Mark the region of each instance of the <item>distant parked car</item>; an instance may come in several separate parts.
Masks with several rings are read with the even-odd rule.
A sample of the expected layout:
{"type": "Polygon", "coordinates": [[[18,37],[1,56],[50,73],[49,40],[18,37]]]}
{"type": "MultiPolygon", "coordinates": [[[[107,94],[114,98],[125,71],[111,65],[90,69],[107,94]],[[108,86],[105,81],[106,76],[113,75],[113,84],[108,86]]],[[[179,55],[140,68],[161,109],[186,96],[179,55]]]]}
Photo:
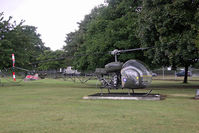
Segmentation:
{"type": "MultiPolygon", "coordinates": [[[[177,77],[184,76],[185,76],[185,71],[183,70],[177,73],[176,74],[177,77]]],[[[188,76],[192,76],[192,74],[189,70],[188,72],[188,76]]]]}
{"type": "Polygon", "coordinates": [[[155,77],[158,75],[156,73],[152,73],[152,76],[155,77]]]}

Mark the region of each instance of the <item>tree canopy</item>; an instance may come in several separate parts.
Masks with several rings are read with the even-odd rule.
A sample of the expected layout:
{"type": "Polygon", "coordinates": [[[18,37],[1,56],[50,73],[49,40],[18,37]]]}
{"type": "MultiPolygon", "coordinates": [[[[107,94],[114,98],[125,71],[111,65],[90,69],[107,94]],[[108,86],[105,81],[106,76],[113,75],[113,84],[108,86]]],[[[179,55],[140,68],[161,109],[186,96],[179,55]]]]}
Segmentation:
{"type": "Polygon", "coordinates": [[[149,49],[145,51],[136,51],[138,52],[124,54],[119,56],[119,61],[125,61],[129,59],[139,59],[146,63],[153,68],[159,66],[171,66],[174,68],[181,66],[185,67],[187,72],[189,66],[194,64],[198,60],[199,42],[199,1],[181,0],[169,1],[161,0],[145,0],[141,1],[133,0],[106,0],[107,5],[102,5],[93,9],[90,14],[86,15],[83,21],[79,22],[79,29],[74,32],[67,34],[64,49],[68,55],[77,57],[73,61],[73,63],[78,69],[87,69],[92,70],[98,67],[102,67],[107,63],[108,63],[114,60],[107,52],[116,49],[124,49],[144,47],[149,49]]]}
{"type": "Polygon", "coordinates": [[[64,51],[60,50],[53,51],[49,50],[45,50],[42,55],[41,53],[37,59],[38,63],[35,63],[36,66],[37,64],[37,69],[40,70],[55,70],[59,68],[65,68],[66,66],[66,62],[64,54],[64,51]]]}
{"type": "Polygon", "coordinates": [[[11,17],[7,20],[4,19],[4,16],[2,12],[0,15],[0,55],[1,53],[0,60],[0,69],[5,68],[7,68],[12,66],[11,54],[14,53],[16,58],[17,58],[16,62],[16,66],[25,67],[32,67],[27,65],[35,60],[36,62],[36,57],[40,55],[45,49],[47,49],[44,45],[44,44],[40,38],[40,34],[37,33],[36,29],[37,28],[33,26],[23,25],[23,21],[22,21],[18,24],[16,24],[15,20],[14,22],[10,22],[12,21],[12,17],[11,17]]]}
{"type": "Polygon", "coordinates": [[[142,10],[139,17],[139,37],[141,41],[142,47],[153,47],[152,49],[147,51],[146,53],[149,58],[153,59],[153,63],[160,64],[164,66],[171,66],[175,67],[184,66],[187,73],[189,66],[194,64],[198,59],[198,51],[197,47],[198,45],[197,41],[198,33],[198,7],[199,3],[198,1],[182,0],[169,1],[159,0],[153,0],[155,1],[148,0],[144,0],[142,6],[142,10]]]}
{"type": "Polygon", "coordinates": [[[0,69],[7,67],[11,67],[11,54],[14,53],[17,59],[16,65],[27,68],[33,62],[37,62],[47,60],[51,58],[55,59],[60,58],[65,58],[65,61],[57,60],[38,64],[38,68],[41,70],[56,69],[60,67],[66,67],[66,65],[74,65],[77,69],[84,70],[93,70],[97,67],[104,67],[105,64],[114,61],[114,57],[111,56],[109,51],[116,49],[132,49],[141,47],[150,49],[122,54],[119,57],[119,61],[124,62],[130,59],[137,59],[142,61],[152,68],[163,66],[171,66],[174,68],[185,66],[186,73],[184,82],[186,82],[187,78],[188,67],[195,64],[198,60],[199,48],[199,1],[193,0],[166,0],[145,0],[141,1],[135,0],[106,0],[106,4],[94,8],[79,24],[79,29],[66,35],[64,50],[52,51],[45,46],[37,32],[37,28],[33,26],[24,25],[22,20],[18,25],[16,22],[12,22],[12,17],[5,20],[3,13],[0,13],[0,69]]]}
{"type": "MultiPolygon", "coordinates": [[[[73,63],[79,69],[85,70],[86,69],[93,70],[97,67],[104,67],[104,65],[114,60],[114,58],[108,52],[117,49],[125,49],[136,48],[140,47],[140,40],[136,37],[137,31],[136,33],[138,22],[138,18],[139,12],[136,10],[139,9],[141,3],[140,1],[124,0],[108,0],[108,6],[102,5],[93,9],[89,15],[85,16],[84,20],[79,24],[79,30],[71,33],[67,35],[66,40],[66,44],[67,44],[64,48],[66,52],[71,55],[76,57],[73,63]],[[82,55],[84,56],[77,56],[82,55]]],[[[135,53],[128,53],[124,55],[120,55],[119,58],[120,61],[125,61],[134,58],[142,60],[147,61],[143,56],[143,51],[138,51],[135,53]]]]}

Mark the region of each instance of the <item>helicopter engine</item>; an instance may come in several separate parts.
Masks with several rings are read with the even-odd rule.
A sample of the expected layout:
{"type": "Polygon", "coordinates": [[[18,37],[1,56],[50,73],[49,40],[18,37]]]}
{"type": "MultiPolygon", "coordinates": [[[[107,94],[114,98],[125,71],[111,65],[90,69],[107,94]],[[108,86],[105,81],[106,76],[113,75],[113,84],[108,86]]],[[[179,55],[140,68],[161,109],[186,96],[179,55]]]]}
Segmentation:
{"type": "Polygon", "coordinates": [[[121,77],[120,70],[122,69],[123,63],[121,62],[110,62],[112,63],[107,63],[109,64],[105,65],[105,69],[107,73],[112,73],[113,75],[110,83],[111,85],[110,89],[111,88],[119,89],[118,88],[120,87],[121,81],[121,77]]]}
{"type": "Polygon", "coordinates": [[[151,84],[152,77],[151,73],[141,62],[134,60],[130,60],[126,62],[123,66],[121,70],[121,76],[122,88],[134,89],[141,88],[145,88],[149,85],[151,84]]]}
{"type": "Polygon", "coordinates": [[[107,64],[106,63],[105,68],[106,72],[110,73],[111,72],[117,72],[121,70],[123,65],[123,63],[121,62],[112,62],[107,64]]]}

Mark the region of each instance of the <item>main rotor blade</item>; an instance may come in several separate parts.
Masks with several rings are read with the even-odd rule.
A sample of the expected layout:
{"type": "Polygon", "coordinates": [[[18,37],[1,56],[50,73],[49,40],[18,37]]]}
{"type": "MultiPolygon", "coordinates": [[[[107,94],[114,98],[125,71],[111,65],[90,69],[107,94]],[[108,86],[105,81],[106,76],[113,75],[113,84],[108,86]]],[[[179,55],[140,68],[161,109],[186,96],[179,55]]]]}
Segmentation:
{"type": "Polygon", "coordinates": [[[94,55],[92,56],[103,55],[107,53],[105,52],[94,52],[92,53],[87,53],[75,54],[74,57],[87,56],[89,56],[94,55]]]}
{"type": "Polygon", "coordinates": [[[39,61],[35,62],[29,63],[30,65],[35,64],[44,63],[54,61],[63,60],[67,57],[61,57],[59,58],[53,58],[39,61]]]}
{"type": "Polygon", "coordinates": [[[18,67],[15,66],[14,68],[25,71],[29,71],[30,70],[18,67]]]}
{"type": "Polygon", "coordinates": [[[143,50],[150,49],[148,48],[134,48],[136,49],[131,49],[123,50],[119,50],[120,53],[130,52],[134,51],[143,50]]]}

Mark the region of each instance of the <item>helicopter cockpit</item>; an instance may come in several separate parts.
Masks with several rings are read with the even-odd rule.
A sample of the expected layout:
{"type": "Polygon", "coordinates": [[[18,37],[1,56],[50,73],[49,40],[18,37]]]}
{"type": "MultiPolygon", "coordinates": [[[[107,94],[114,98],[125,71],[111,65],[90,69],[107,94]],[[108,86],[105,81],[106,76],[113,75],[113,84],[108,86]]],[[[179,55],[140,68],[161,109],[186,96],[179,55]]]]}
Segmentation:
{"type": "Polygon", "coordinates": [[[128,88],[132,89],[141,88],[145,88],[149,85],[151,84],[152,79],[152,75],[148,68],[147,69],[146,65],[143,65],[143,63],[139,61],[135,60],[130,60],[126,62],[123,66],[121,70],[121,74],[122,88],[128,88]]]}

